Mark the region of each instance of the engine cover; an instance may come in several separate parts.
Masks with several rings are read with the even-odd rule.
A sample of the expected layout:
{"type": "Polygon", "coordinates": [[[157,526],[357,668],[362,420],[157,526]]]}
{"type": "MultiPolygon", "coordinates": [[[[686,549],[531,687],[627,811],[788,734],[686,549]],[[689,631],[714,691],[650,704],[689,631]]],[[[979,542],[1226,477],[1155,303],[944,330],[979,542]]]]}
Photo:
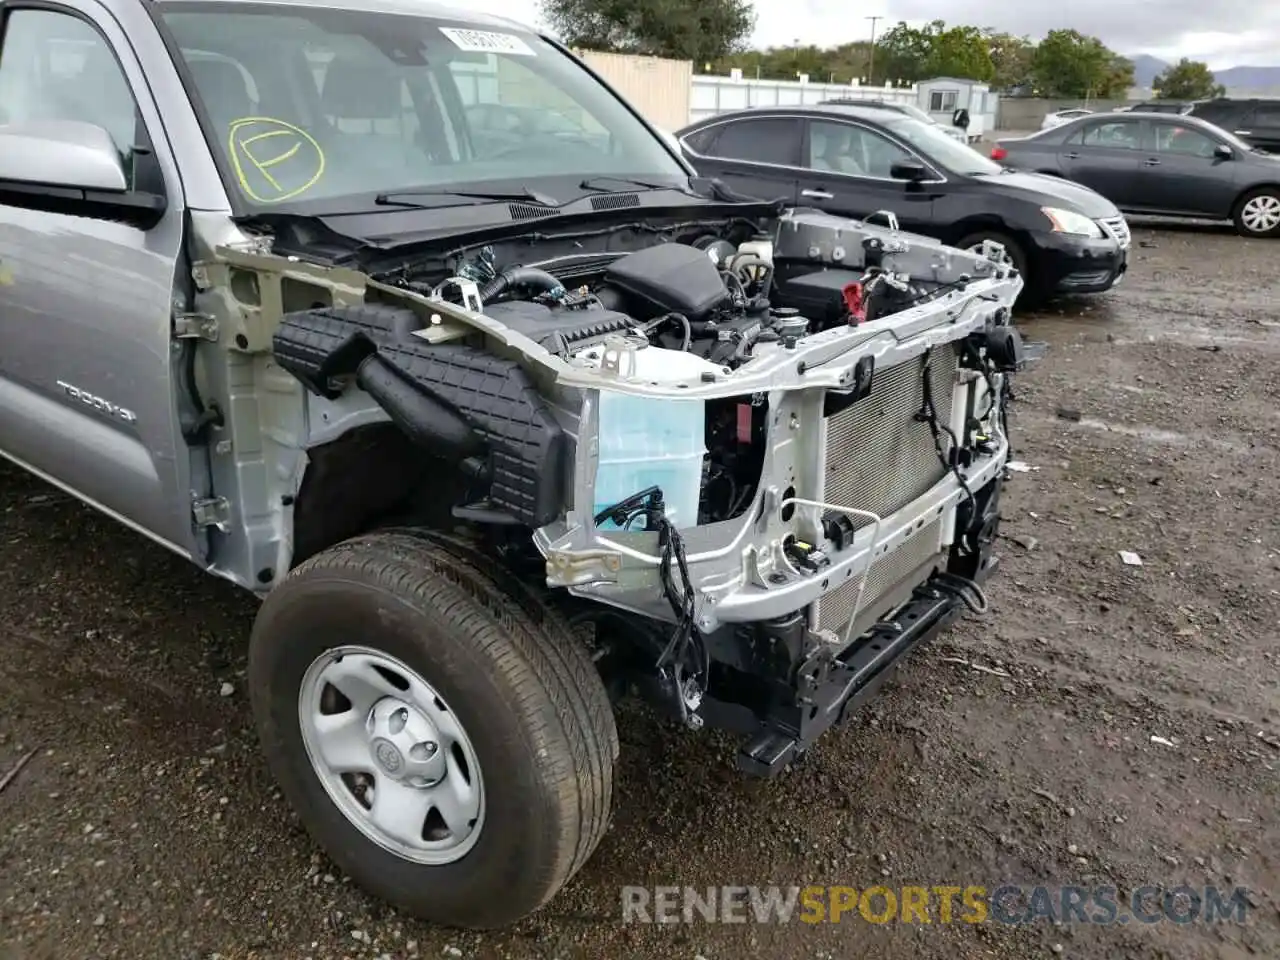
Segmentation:
{"type": "Polygon", "coordinates": [[[592,344],[610,334],[623,333],[635,327],[635,321],[628,315],[600,308],[568,309],[551,307],[530,301],[512,300],[485,305],[484,312],[486,316],[535,341],[552,353],[563,356],[592,344]]]}
{"type": "Polygon", "coordinates": [[[648,319],[666,313],[680,313],[692,322],[701,321],[714,310],[728,302],[731,296],[708,252],[684,244],[668,243],[645,249],[628,255],[614,262],[605,274],[605,284],[623,292],[634,312],[648,319]]]}

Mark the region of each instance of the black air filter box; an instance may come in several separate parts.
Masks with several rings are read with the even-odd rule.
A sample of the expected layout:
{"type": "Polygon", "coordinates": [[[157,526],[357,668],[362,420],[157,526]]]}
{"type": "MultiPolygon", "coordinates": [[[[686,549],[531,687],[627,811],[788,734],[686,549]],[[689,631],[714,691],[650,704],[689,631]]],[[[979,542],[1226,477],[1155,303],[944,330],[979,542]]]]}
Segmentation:
{"type": "Polygon", "coordinates": [[[647,319],[673,312],[682,314],[691,321],[696,322],[704,319],[715,309],[727,303],[730,296],[717,268],[706,252],[685,244],[669,243],[652,247],[624,256],[611,265],[605,276],[605,284],[624,293],[630,310],[640,318],[647,319]]]}
{"type": "Polygon", "coordinates": [[[848,316],[843,290],[849,284],[860,281],[860,273],[844,269],[829,269],[792,277],[782,284],[777,299],[781,304],[798,309],[800,313],[817,322],[821,328],[846,320],[848,316]]]}

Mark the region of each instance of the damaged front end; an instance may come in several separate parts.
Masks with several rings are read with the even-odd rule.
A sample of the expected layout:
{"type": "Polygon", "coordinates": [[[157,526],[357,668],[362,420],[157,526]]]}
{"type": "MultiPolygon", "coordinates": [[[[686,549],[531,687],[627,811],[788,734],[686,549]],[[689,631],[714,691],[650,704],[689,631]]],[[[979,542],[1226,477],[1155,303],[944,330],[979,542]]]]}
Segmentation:
{"type": "Polygon", "coordinates": [[[1009,317],[1023,280],[995,246],[981,255],[811,211],[789,211],[760,228],[678,233],[626,249],[563,253],[551,248],[538,261],[506,266],[501,246],[467,251],[442,278],[369,279],[359,303],[285,312],[271,342],[275,359],[323,405],[360,395],[419,447],[453,464],[469,493],[451,507],[454,520],[530,540],[545,563],[545,583],[567,594],[573,620],[593,627],[599,665],[606,678],[640,690],[694,728],[707,723],[746,734],[741,764],[755,773],[777,772],[874,689],[901,656],[969,608],[985,607],[980,583],[990,574],[1008,444],[1009,376],[1031,359],[1009,317]]]}

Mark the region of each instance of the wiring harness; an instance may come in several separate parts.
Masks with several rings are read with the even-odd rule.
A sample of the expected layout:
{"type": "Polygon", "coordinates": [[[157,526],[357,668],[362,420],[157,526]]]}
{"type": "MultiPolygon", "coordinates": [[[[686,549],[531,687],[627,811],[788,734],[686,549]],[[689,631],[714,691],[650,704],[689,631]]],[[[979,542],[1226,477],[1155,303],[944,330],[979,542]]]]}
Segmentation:
{"type": "Polygon", "coordinates": [[[654,664],[660,680],[673,697],[683,722],[692,727],[700,727],[702,722],[696,711],[707,688],[710,670],[710,654],[695,626],[696,611],[695,596],[682,537],[667,516],[661,488],[654,486],[641,491],[597,513],[593,521],[597,526],[608,520],[629,531],[636,520],[645,518],[644,530],[658,532],[660,555],[659,576],[664,596],[673,611],[676,624],[668,641],[654,664]],[[680,582],[678,588],[672,572],[679,575],[680,582]]]}

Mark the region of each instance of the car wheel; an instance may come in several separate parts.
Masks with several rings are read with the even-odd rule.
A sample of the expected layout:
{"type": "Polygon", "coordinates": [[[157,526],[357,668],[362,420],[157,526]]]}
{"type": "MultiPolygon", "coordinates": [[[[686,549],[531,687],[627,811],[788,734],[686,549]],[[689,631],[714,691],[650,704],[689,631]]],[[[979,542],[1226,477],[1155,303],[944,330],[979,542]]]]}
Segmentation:
{"type": "Polygon", "coordinates": [[[1235,228],[1240,235],[1248,237],[1272,237],[1280,235],[1280,190],[1273,188],[1261,188],[1245,194],[1237,205],[1234,216],[1235,228]]]}
{"type": "Polygon", "coordinates": [[[589,858],[607,827],[618,744],[609,699],[588,653],[562,618],[496,564],[462,544],[409,531],[375,533],[340,544],[305,561],[266,597],[252,631],[248,677],[257,728],[271,769],[308,831],[334,862],[365,890],[414,916],[445,925],[481,929],[506,926],[546,903],[589,858]]]}
{"type": "Polygon", "coordinates": [[[992,230],[985,230],[970,234],[954,245],[972,253],[980,253],[984,242],[990,240],[1003,246],[1010,261],[1024,279],[1024,287],[1017,303],[1024,306],[1038,302],[1040,296],[1034,285],[1036,280],[1028,271],[1028,263],[1027,256],[1021,245],[1011,237],[1001,232],[992,230]]]}

